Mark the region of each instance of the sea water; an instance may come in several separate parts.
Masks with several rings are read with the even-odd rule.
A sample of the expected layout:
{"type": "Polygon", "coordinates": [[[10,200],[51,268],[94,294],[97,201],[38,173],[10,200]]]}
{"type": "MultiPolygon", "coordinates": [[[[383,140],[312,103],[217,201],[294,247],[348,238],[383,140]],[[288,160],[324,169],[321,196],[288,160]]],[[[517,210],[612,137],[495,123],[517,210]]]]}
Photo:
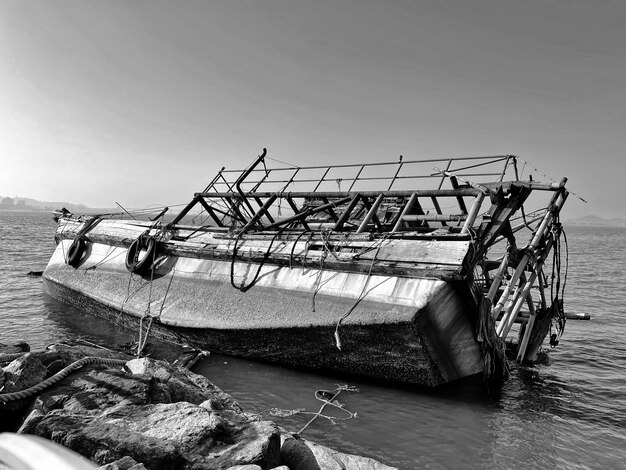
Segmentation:
{"type": "MultiPolygon", "coordinates": [[[[247,411],[271,419],[292,432],[300,431],[322,404],[313,397],[316,390],[335,390],[339,384],[357,387],[358,392],[342,392],[337,399],[356,417],[342,421],[349,413],[328,409],[323,412],[339,419],[318,418],[304,430],[303,437],[344,452],[368,456],[403,469],[423,468],[444,469],[626,468],[626,228],[565,227],[569,251],[569,269],[564,299],[566,312],[591,314],[591,321],[568,321],[558,348],[548,350],[549,364],[530,367],[513,366],[511,376],[502,389],[486,394],[484,389],[471,384],[459,384],[442,391],[430,392],[344,378],[317,375],[215,354],[198,364],[194,370],[204,375],[234,397],[247,411]]],[[[53,342],[82,340],[102,345],[124,344],[136,338],[138,332],[120,329],[85,312],[58,302],[42,292],[42,278],[26,275],[31,271],[42,271],[54,249],[54,223],[49,213],[0,211],[0,342],[10,344],[24,340],[36,351],[53,342]]],[[[174,354],[176,350],[162,346],[163,357],[174,354]]]]}

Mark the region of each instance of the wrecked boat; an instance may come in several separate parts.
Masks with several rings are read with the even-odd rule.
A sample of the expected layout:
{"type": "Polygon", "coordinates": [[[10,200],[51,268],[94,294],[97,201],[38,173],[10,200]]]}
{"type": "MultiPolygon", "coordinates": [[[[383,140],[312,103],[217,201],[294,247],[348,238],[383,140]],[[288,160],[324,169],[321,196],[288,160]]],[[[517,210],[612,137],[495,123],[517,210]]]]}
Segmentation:
{"type": "Polygon", "coordinates": [[[508,372],[505,348],[515,348],[518,362],[534,362],[549,331],[551,344],[556,345],[565,325],[560,254],[561,227],[558,216],[568,196],[566,180],[539,182],[539,170],[522,178],[531,166],[514,155],[393,161],[384,163],[299,167],[269,159],[265,149],[246,170],[221,169],[214,179],[172,218],[163,207],[151,214],[129,211],[91,216],[57,212],[56,248],[43,274],[45,292],[138,332],[138,354],[150,336],[216,352],[308,370],[434,387],[481,373],[491,382],[502,380],[508,372]]]}

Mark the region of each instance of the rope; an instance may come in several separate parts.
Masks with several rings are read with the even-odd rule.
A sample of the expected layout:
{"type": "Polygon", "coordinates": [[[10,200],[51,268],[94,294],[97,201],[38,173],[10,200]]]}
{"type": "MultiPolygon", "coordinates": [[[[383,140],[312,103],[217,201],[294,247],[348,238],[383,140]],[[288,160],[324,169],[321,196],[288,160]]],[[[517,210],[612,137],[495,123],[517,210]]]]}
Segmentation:
{"type": "Polygon", "coordinates": [[[28,353],[26,352],[18,352],[20,353],[6,354],[0,354],[0,363],[7,363],[12,361],[28,353]]]}
{"type": "Polygon", "coordinates": [[[231,259],[230,280],[232,286],[242,292],[246,292],[256,284],[262,268],[269,257],[270,256],[272,247],[276,239],[282,234],[286,227],[284,227],[274,235],[264,255],[262,260],[259,264],[255,274],[251,282],[247,285],[244,285],[246,280],[242,280],[241,286],[236,285],[234,278],[234,270],[238,248],[238,244],[243,232],[239,232],[236,238],[231,259]]]}
{"type": "Polygon", "coordinates": [[[148,314],[146,314],[140,318],[139,327],[139,337],[137,347],[136,357],[140,357],[147,343],[152,323],[153,317],[148,314]],[[148,318],[149,322],[146,331],[145,335],[143,335],[143,322],[146,317],[148,318]]]}
{"type": "MultiPolygon", "coordinates": [[[[107,261],[114,251],[112,246],[110,250],[105,256],[104,256],[102,260],[85,269],[88,271],[97,269],[100,266],[107,262],[107,261]]],[[[121,252],[111,258],[111,260],[125,255],[121,252]]]]}
{"type": "Polygon", "coordinates": [[[558,343],[560,338],[564,332],[566,321],[566,317],[563,306],[563,299],[567,276],[569,257],[567,242],[560,220],[560,216],[557,211],[554,215],[554,220],[552,228],[552,234],[554,241],[552,271],[551,296],[551,305],[552,315],[556,320],[556,333],[550,335],[550,345],[554,348],[558,343]],[[561,286],[561,238],[562,234],[566,245],[566,265],[561,286]]]}
{"type": "Polygon", "coordinates": [[[332,421],[337,420],[346,420],[354,418],[358,415],[345,409],[343,404],[336,401],[335,400],[342,391],[353,392],[358,392],[359,390],[353,386],[343,385],[338,385],[336,389],[332,391],[322,390],[317,390],[315,393],[315,398],[323,403],[318,411],[296,434],[300,434],[304,432],[317,418],[322,417],[332,421]],[[322,414],[326,406],[332,406],[349,415],[346,417],[332,417],[322,414]],[[325,398],[322,394],[333,395],[330,399],[325,398]]]}
{"type": "Polygon", "coordinates": [[[324,418],[332,422],[352,419],[357,417],[357,413],[345,409],[344,405],[335,400],[341,392],[360,392],[357,388],[353,386],[337,384],[337,388],[331,391],[325,390],[315,390],[315,398],[323,403],[318,412],[308,412],[303,408],[288,410],[277,408],[272,408],[262,411],[255,416],[260,420],[263,414],[268,414],[274,417],[278,417],[282,418],[291,417],[297,415],[310,415],[314,416],[294,435],[298,435],[305,431],[317,418],[324,418]],[[327,406],[331,406],[348,415],[344,417],[330,416],[322,413],[327,406]]]}
{"type": "MultiPolygon", "coordinates": [[[[289,269],[293,269],[293,258],[295,249],[297,244],[303,235],[310,231],[306,230],[299,233],[299,234],[293,243],[292,248],[290,252],[289,265],[289,269]]],[[[304,256],[303,261],[304,259],[306,256],[304,256]]]]}
{"type": "Polygon", "coordinates": [[[355,309],[358,305],[366,296],[372,290],[388,280],[390,278],[387,278],[377,285],[366,291],[366,289],[370,281],[372,269],[383,243],[390,235],[386,234],[378,239],[376,243],[362,250],[354,255],[352,259],[356,259],[365,253],[374,249],[377,249],[371,261],[368,271],[365,284],[355,302],[341,318],[337,322],[334,335],[337,349],[341,351],[341,342],[339,334],[339,328],[341,324],[355,309]]]}
{"type": "MultiPolygon", "coordinates": [[[[324,263],[329,253],[337,260],[340,260],[338,256],[334,253],[341,250],[341,245],[339,245],[332,251],[329,245],[328,241],[332,235],[332,230],[321,232],[322,244],[324,249],[322,254],[320,257],[320,267],[317,275],[312,298],[312,311],[315,312],[315,302],[316,296],[323,286],[330,281],[332,277],[328,279],[322,284],[321,280],[323,276],[324,263]]],[[[303,260],[303,268],[304,266],[304,258],[303,260]]],[[[308,245],[307,247],[307,253],[308,251],[308,245]]]]}
{"type": "Polygon", "coordinates": [[[507,359],[506,358],[506,343],[496,335],[495,322],[491,315],[491,309],[492,303],[487,297],[481,296],[478,301],[478,319],[476,336],[483,357],[484,369],[484,374],[487,384],[506,379],[510,373],[507,359]],[[501,367],[501,371],[497,370],[501,367]]]}
{"type": "Polygon", "coordinates": [[[320,257],[320,266],[317,274],[312,297],[312,312],[315,312],[315,304],[316,296],[322,286],[321,281],[322,275],[323,277],[324,262],[327,256],[326,248],[320,257]]]}
{"type": "Polygon", "coordinates": [[[341,342],[339,334],[339,328],[342,322],[355,310],[358,305],[365,297],[372,290],[388,280],[390,278],[387,278],[380,283],[370,289],[371,290],[365,291],[369,283],[373,266],[382,245],[382,242],[378,247],[374,255],[370,264],[367,276],[361,292],[354,303],[342,317],[337,322],[334,334],[337,349],[341,351],[341,342]]]}
{"type": "MultiPolygon", "coordinates": [[[[544,173],[540,170],[522,158],[520,157],[515,157],[523,162],[524,162],[524,169],[526,165],[527,165],[532,168],[538,173],[544,177],[550,180],[554,183],[556,183],[556,181],[552,178],[544,173]]],[[[572,191],[568,191],[575,196],[580,200],[585,203],[589,202],[576,193],[572,191]]],[[[516,171],[517,171],[517,167],[515,166],[516,171]]]]}
{"type": "Polygon", "coordinates": [[[282,164],[293,167],[294,168],[300,168],[299,166],[286,162],[276,159],[272,158],[268,156],[265,156],[265,158],[282,164]]]}
{"type": "Polygon", "coordinates": [[[94,364],[112,366],[123,366],[128,361],[118,359],[104,358],[89,356],[74,362],[47,379],[35,385],[20,391],[8,393],[0,394],[0,403],[5,403],[17,400],[28,398],[59,382],[72,372],[76,371],[86,365],[94,364]]]}
{"type": "Polygon", "coordinates": [[[153,257],[152,264],[150,272],[149,291],[147,307],[143,317],[141,317],[139,325],[139,339],[138,341],[136,357],[140,357],[147,343],[152,323],[153,318],[150,310],[153,287],[154,269],[154,265],[156,258],[156,246],[152,253],[153,257]],[[149,323],[144,337],[142,342],[143,326],[143,320],[148,316],[149,323]]]}

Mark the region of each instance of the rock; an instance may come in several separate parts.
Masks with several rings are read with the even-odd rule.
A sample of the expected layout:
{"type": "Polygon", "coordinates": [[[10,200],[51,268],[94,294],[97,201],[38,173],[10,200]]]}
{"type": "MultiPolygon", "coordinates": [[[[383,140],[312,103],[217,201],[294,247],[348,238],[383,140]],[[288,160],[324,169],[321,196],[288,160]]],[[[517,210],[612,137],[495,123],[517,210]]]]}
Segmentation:
{"type": "Polygon", "coordinates": [[[95,347],[83,345],[71,345],[61,343],[52,345],[44,352],[36,354],[41,355],[41,360],[47,365],[60,360],[64,367],[85,357],[93,356],[97,357],[129,360],[133,359],[133,357],[123,353],[95,347]]]}
{"type": "Polygon", "coordinates": [[[282,463],[288,466],[292,470],[391,470],[395,467],[390,467],[370,458],[341,453],[329,448],[301,439],[290,438],[284,441],[281,449],[282,463]]]}
{"type": "Polygon", "coordinates": [[[172,365],[162,361],[156,361],[146,358],[139,358],[127,362],[126,369],[136,375],[144,375],[156,378],[167,386],[172,402],[183,401],[198,404],[211,400],[213,404],[212,409],[217,411],[224,408],[242,412],[238,404],[228,395],[204,377],[193,373],[185,368],[172,365]]]}
{"type": "Polygon", "coordinates": [[[134,459],[129,456],[126,456],[114,462],[102,466],[97,470],[146,470],[145,466],[141,463],[137,463],[134,459]]]}
{"type": "Polygon", "coordinates": [[[141,359],[128,362],[128,372],[91,365],[71,374],[65,380],[42,393],[37,399],[19,431],[42,436],[76,451],[100,465],[117,462],[128,456],[152,470],[185,468],[186,470],[225,469],[235,465],[254,464],[264,468],[271,468],[280,464],[280,437],[278,429],[271,422],[252,419],[242,412],[234,400],[206,379],[194,377],[189,371],[161,362],[141,359]]]}
{"type": "MultiPolygon", "coordinates": [[[[21,390],[41,382],[60,369],[86,356],[112,357],[127,360],[124,369],[89,363],[41,392],[39,396],[21,403],[23,407],[32,402],[25,418],[19,414],[19,433],[41,436],[77,452],[102,466],[100,470],[153,470],[262,469],[293,470],[326,469],[385,470],[391,468],[369,458],[346,454],[300,439],[287,437],[281,447],[280,430],[272,422],[260,420],[244,413],[234,400],[207,379],[179,366],[149,359],[131,359],[120,353],[83,346],[56,345],[45,352],[27,354],[13,361],[6,369],[7,383],[6,392],[21,390]]],[[[0,407],[2,415],[0,428],[18,415],[17,411],[12,414],[0,407]]]]}
{"type": "Polygon", "coordinates": [[[201,359],[210,355],[210,352],[202,350],[195,349],[185,346],[183,349],[183,351],[174,362],[173,365],[186,368],[191,370],[196,363],[201,359]]]}
{"type": "Polygon", "coordinates": [[[0,343],[0,355],[7,354],[13,354],[23,352],[30,352],[30,346],[25,342],[22,341],[10,346],[0,343]]]}
{"type": "MultiPolygon", "coordinates": [[[[8,366],[4,367],[4,387],[1,393],[11,393],[24,390],[38,384],[46,379],[48,374],[48,370],[36,355],[32,353],[28,353],[10,362],[8,366]]],[[[5,403],[0,402],[0,412],[16,411],[25,408],[33,400],[34,396],[5,403]]]]}

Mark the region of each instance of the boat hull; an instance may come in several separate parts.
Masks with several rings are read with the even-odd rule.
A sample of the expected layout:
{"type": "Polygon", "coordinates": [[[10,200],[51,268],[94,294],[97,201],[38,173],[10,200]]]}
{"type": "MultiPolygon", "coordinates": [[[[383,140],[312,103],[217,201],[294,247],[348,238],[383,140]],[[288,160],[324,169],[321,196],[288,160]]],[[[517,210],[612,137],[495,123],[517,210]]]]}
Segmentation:
{"type": "Polygon", "coordinates": [[[127,247],[89,242],[87,251],[77,267],[68,266],[66,258],[72,239],[62,239],[58,245],[43,275],[45,291],[57,299],[70,303],[137,331],[141,320],[151,320],[151,336],[187,344],[215,352],[275,363],[301,369],[359,376],[418,385],[435,386],[483,372],[483,358],[474,334],[475,316],[468,287],[462,282],[450,282],[438,279],[401,277],[389,275],[284,266],[176,256],[166,256],[157,263],[153,272],[144,277],[129,273],[125,265],[127,247]],[[249,285],[258,269],[259,274],[253,287],[245,292],[233,286],[249,285]]]}

